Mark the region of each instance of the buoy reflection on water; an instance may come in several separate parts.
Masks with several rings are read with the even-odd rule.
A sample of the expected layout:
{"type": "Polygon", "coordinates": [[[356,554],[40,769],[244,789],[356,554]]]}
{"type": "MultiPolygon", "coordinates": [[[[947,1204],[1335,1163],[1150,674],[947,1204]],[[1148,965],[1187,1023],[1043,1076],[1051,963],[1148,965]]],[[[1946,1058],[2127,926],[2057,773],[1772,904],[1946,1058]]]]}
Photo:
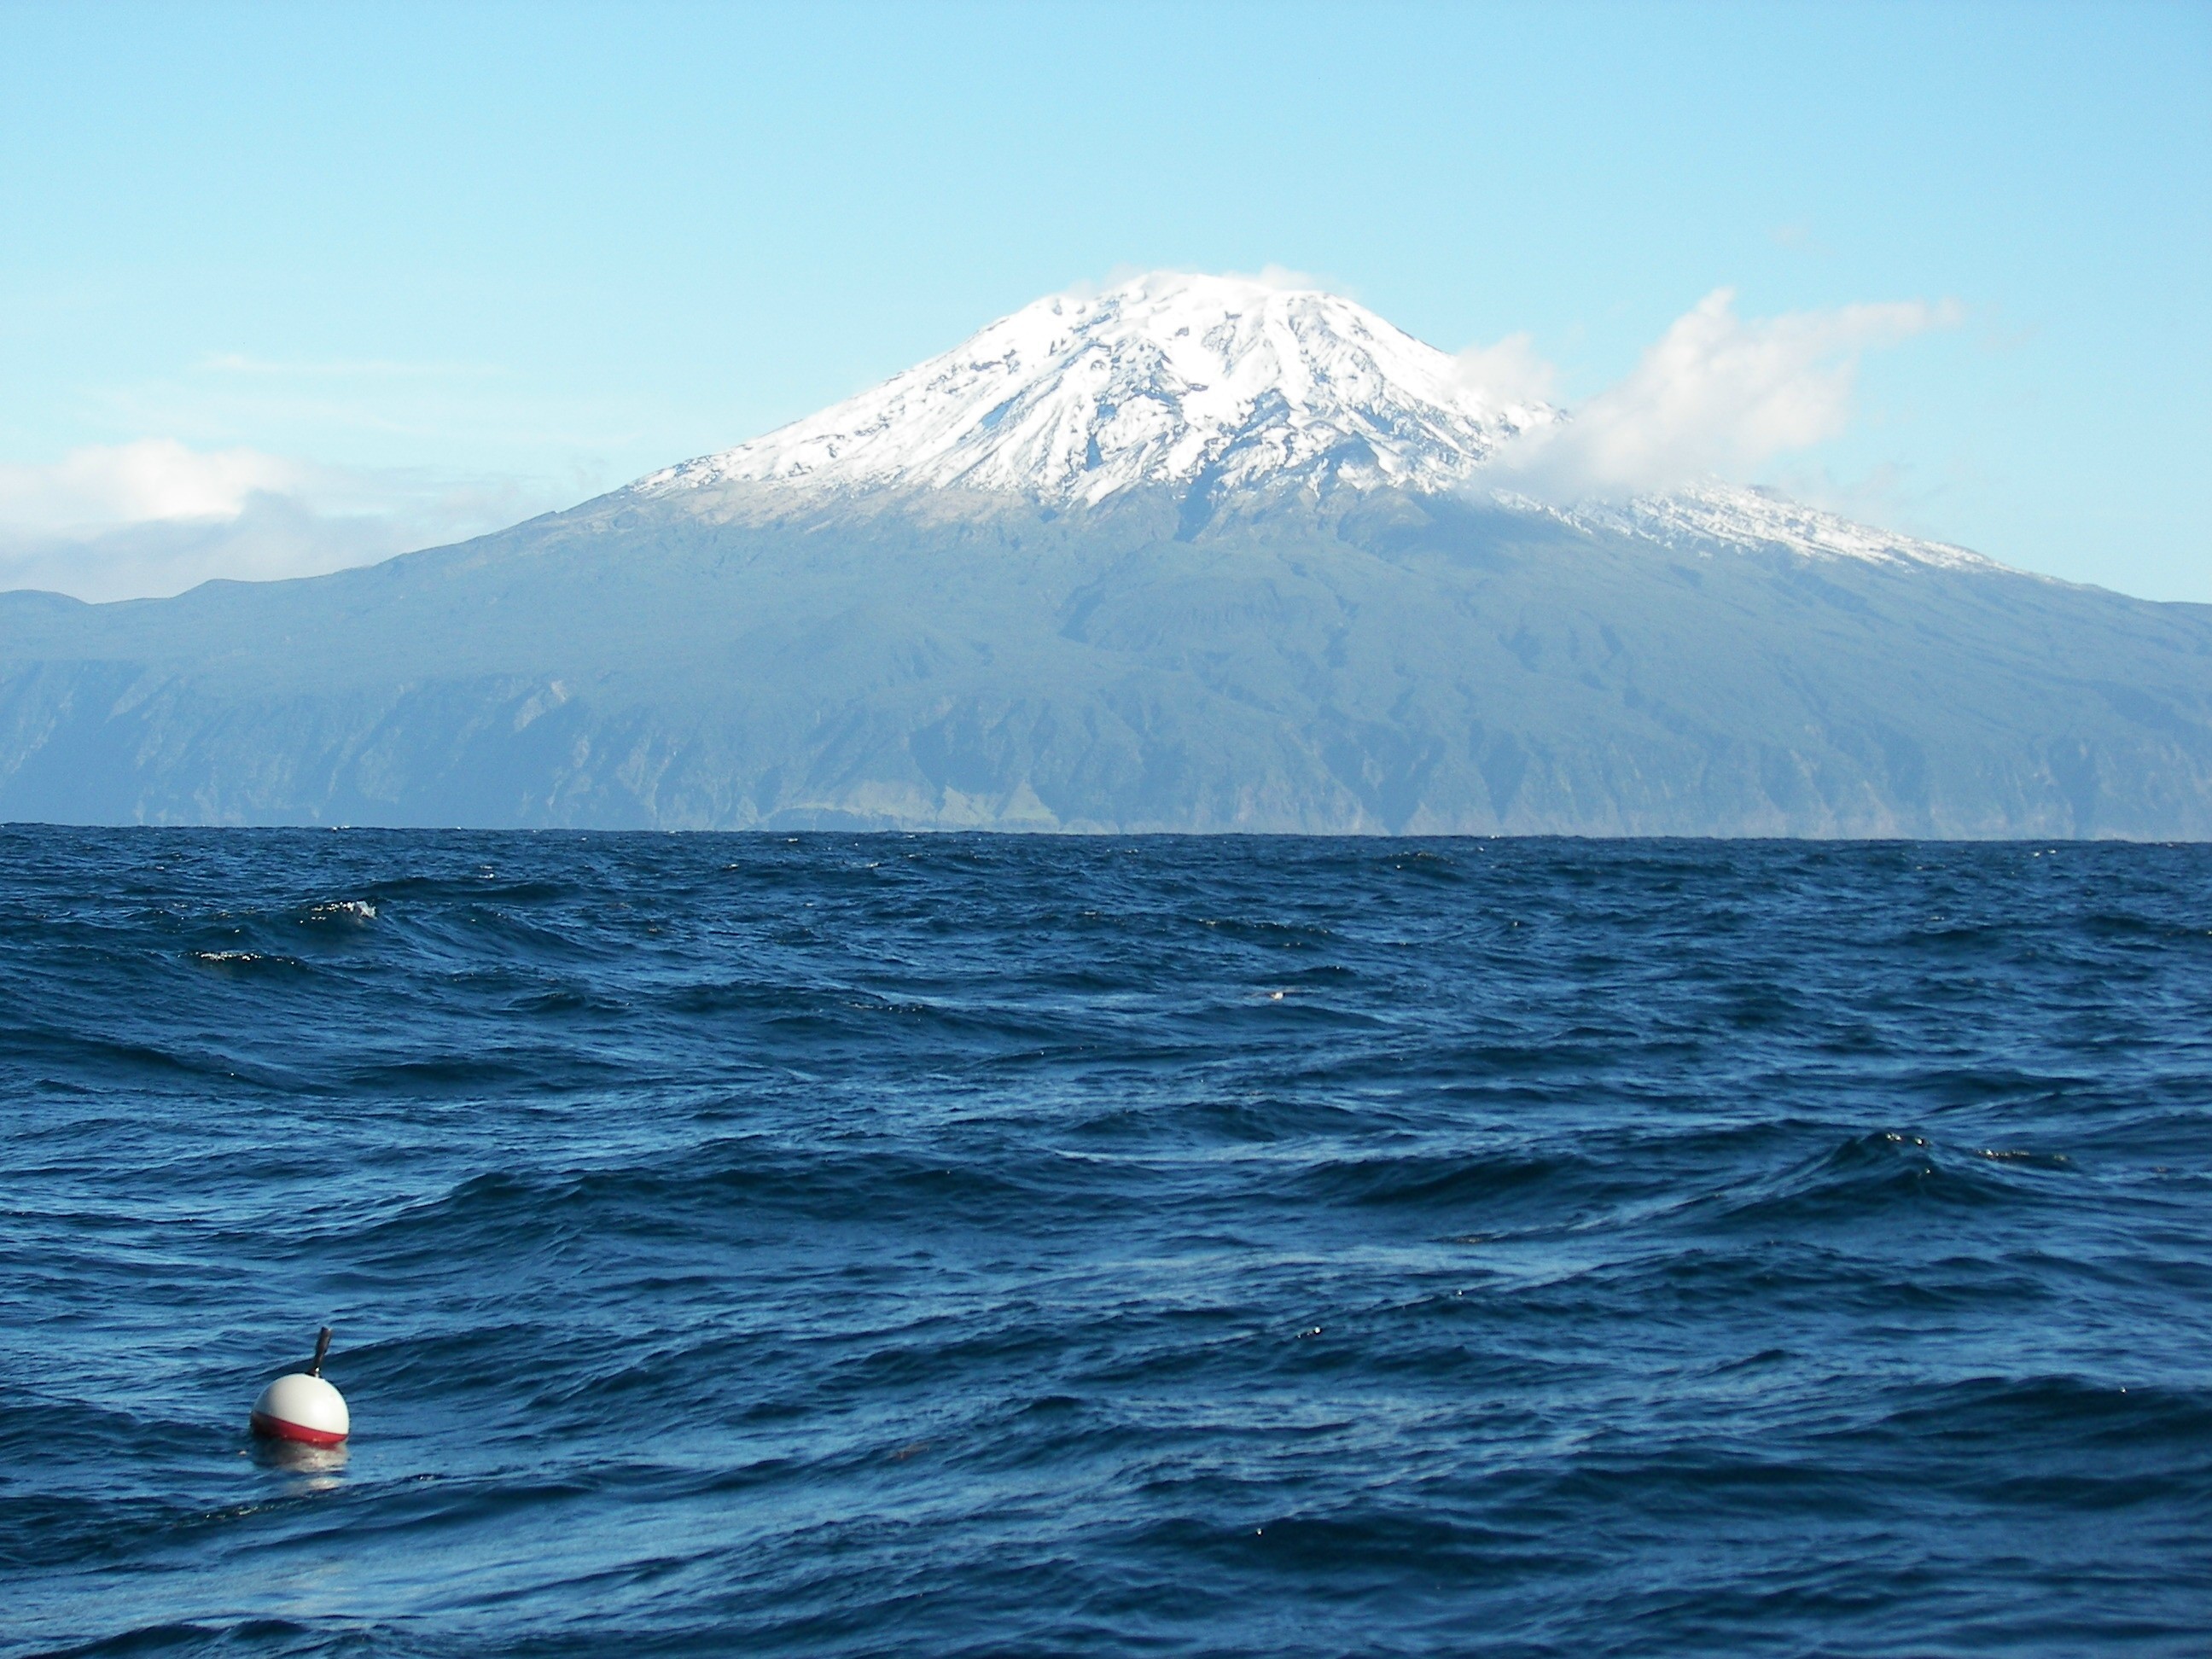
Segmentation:
{"type": "Polygon", "coordinates": [[[344,1444],[320,1446],[301,1442],[256,1435],[249,1452],[254,1464],[263,1468],[308,1477],[307,1489],[320,1490],[336,1486],[349,1463],[349,1448],[344,1444]]]}

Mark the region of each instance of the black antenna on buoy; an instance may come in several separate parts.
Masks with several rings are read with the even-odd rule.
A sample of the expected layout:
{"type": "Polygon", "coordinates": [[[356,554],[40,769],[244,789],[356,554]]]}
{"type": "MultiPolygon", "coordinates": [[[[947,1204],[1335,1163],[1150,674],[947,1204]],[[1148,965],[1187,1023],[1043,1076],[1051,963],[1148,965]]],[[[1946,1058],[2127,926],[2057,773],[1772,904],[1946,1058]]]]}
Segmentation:
{"type": "Polygon", "coordinates": [[[319,1376],[324,1361],[330,1347],[333,1334],[331,1328],[325,1327],[319,1330],[313,1357],[307,1370],[307,1376],[319,1376]]]}

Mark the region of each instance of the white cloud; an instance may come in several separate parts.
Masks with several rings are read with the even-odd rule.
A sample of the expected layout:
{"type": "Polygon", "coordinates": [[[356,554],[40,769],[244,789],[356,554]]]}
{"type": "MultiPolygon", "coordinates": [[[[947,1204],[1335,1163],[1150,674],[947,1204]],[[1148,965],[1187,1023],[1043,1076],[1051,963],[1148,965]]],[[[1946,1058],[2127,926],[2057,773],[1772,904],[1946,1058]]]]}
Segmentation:
{"type": "Polygon", "coordinates": [[[1255,273],[1243,273],[1247,278],[1270,289],[1292,292],[1324,291],[1348,297],[1352,295],[1352,289],[1344,283],[1333,283],[1321,276],[1270,262],[1255,273]]]}
{"type": "Polygon", "coordinates": [[[320,574],[496,529],[550,503],[513,480],[455,480],[415,471],[331,468],[246,448],[198,451],[170,439],[76,449],[51,465],[0,464],[0,589],[36,587],[93,600],[167,595],[213,578],[260,580],[320,574]]]}
{"type": "Polygon", "coordinates": [[[1494,408],[1547,404],[1556,401],[1559,377],[1556,368],[1535,353],[1531,335],[1524,331],[1510,335],[1490,346],[1471,348],[1457,355],[1459,375],[1468,388],[1494,408]]]}
{"type": "Polygon", "coordinates": [[[1200,270],[1175,267],[1148,267],[1124,263],[1113,265],[1101,279],[1081,278],[1060,291],[1063,296],[1087,299],[1138,281],[1170,285],[1190,277],[1215,277],[1255,284],[1273,290],[1298,293],[1320,292],[1346,298],[1357,298],[1357,289],[1346,283],[1276,263],[1265,264],[1256,272],[1229,270],[1200,270]]]}
{"type": "Polygon", "coordinates": [[[21,532],[85,531],[137,522],[236,517],[253,494],[295,491],[303,482],[302,470],[295,464],[247,448],[196,452],[173,440],[156,439],[118,446],[82,447],[47,466],[0,464],[0,523],[21,532]]]}
{"type": "Polygon", "coordinates": [[[1747,320],[1735,315],[1732,290],[1723,288],[1674,322],[1626,377],[1574,410],[1566,421],[1537,429],[1500,453],[1495,465],[1520,489],[1555,500],[1619,497],[1663,489],[1707,476],[1744,477],[1776,455],[1808,449],[1840,434],[1848,423],[1859,355],[1960,320],[1957,307],[1915,301],[1864,305],[1747,320]]]}
{"type": "Polygon", "coordinates": [[[501,371],[492,366],[374,359],[319,361],[285,361],[260,358],[237,352],[221,352],[205,355],[195,367],[208,373],[283,380],[348,381],[427,381],[488,380],[500,378],[501,371]]]}

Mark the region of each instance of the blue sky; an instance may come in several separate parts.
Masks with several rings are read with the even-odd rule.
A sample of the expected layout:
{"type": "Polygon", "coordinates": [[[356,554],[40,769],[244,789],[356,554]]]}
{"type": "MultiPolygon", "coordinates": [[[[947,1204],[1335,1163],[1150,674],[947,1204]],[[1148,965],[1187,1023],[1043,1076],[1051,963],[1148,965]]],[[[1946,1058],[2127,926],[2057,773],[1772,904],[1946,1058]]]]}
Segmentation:
{"type": "Polygon", "coordinates": [[[2212,600],[2212,8],[2203,5],[1630,6],[79,7],[13,5],[0,13],[0,574],[95,593],[154,590],[213,571],[281,574],[495,526],[753,434],[881,379],[1039,295],[1133,268],[1304,270],[1452,350],[1525,333],[1572,402],[1621,380],[1677,319],[1724,287],[1744,319],[1915,301],[1944,321],[1863,355],[1846,430],[1759,463],[1758,480],[2034,569],[2151,597],[2212,600]]]}

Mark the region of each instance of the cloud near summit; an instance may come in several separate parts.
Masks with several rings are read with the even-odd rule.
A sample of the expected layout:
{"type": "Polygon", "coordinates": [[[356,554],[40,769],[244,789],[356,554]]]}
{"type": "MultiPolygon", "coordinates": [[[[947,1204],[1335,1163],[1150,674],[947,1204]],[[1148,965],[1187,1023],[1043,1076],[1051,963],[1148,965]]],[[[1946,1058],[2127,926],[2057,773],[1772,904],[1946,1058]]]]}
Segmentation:
{"type": "MultiPolygon", "coordinates": [[[[1803,450],[1839,435],[1848,425],[1860,354],[1960,322],[1960,307],[1913,301],[1745,319],[1735,314],[1732,289],[1715,289],[1671,325],[1626,377],[1570,411],[1568,419],[1537,428],[1499,453],[1492,467],[1492,481],[1550,500],[1615,499],[1660,491],[1713,476],[1741,479],[1778,454],[1803,450]]],[[[1467,383],[1500,402],[1547,400],[1559,377],[1534,351],[1525,334],[1460,355],[1467,383]]]]}

